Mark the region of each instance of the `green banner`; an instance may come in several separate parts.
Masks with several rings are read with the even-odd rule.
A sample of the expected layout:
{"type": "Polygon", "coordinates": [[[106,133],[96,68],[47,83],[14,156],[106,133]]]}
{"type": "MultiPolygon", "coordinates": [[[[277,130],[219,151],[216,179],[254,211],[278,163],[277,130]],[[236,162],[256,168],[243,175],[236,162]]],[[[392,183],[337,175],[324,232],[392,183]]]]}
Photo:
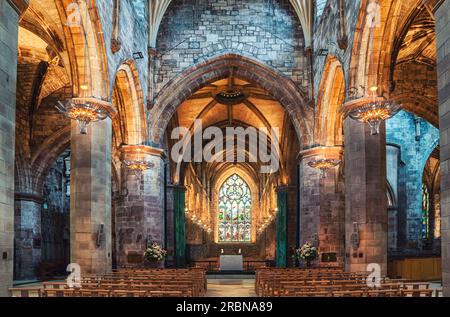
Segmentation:
{"type": "Polygon", "coordinates": [[[277,217],[277,224],[276,231],[277,235],[276,244],[276,266],[280,268],[285,268],[287,265],[287,238],[286,234],[287,228],[287,191],[281,191],[277,193],[277,206],[278,210],[277,217]]]}
{"type": "Polygon", "coordinates": [[[186,233],[185,210],[185,190],[182,188],[174,188],[174,203],[175,237],[175,261],[176,267],[181,268],[186,266],[186,233]]]}

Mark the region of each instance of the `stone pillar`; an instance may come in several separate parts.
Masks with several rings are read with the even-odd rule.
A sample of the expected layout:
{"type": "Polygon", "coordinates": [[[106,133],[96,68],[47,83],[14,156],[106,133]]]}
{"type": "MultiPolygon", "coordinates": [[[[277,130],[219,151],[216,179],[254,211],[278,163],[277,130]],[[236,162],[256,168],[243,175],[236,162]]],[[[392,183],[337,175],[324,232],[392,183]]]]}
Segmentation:
{"type": "MultiPolygon", "coordinates": [[[[381,126],[379,135],[371,135],[369,125],[357,122],[348,117],[344,120],[345,152],[345,198],[346,266],[346,271],[366,271],[368,264],[376,263],[381,266],[382,274],[387,275],[387,238],[388,232],[387,223],[386,166],[386,150],[385,123],[381,126]]],[[[365,100],[357,100],[345,105],[352,108],[365,100]]]]}
{"type": "Polygon", "coordinates": [[[287,267],[287,201],[288,187],[283,187],[281,186],[277,188],[277,206],[276,231],[276,267],[283,268],[287,267]]]}
{"type": "Polygon", "coordinates": [[[437,43],[438,55],[437,53],[439,101],[440,129],[441,133],[441,222],[441,230],[442,260],[444,296],[450,297],[450,189],[450,170],[449,166],[450,158],[450,1],[444,1],[436,13],[436,23],[437,43]]]}
{"type": "Polygon", "coordinates": [[[294,253],[294,249],[298,244],[298,229],[299,231],[298,222],[298,190],[296,186],[287,186],[286,190],[287,192],[287,222],[286,233],[287,239],[286,243],[287,247],[287,266],[291,267],[296,265],[296,261],[292,257],[294,253]]]}
{"type": "Polygon", "coordinates": [[[143,255],[148,243],[155,242],[164,245],[164,166],[164,151],[147,146],[123,146],[121,149],[121,159],[126,160],[137,159],[146,161],[153,164],[152,168],[143,172],[142,175],[136,175],[131,170],[125,169],[125,174],[124,185],[126,194],[117,209],[116,224],[116,234],[118,254],[118,266],[142,266],[143,262],[143,255]]]}
{"type": "Polygon", "coordinates": [[[90,124],[86,135],[80,134],[80,129],[76,121],[72,121],[71,132],[71,167],[70,188],[71,192],[70,207],[71,262],[81,265],[81,274],[101,274],[109,272],[112,266],[111,251],[111,164],[112,128],[111,119],[109,117],[104,120],[90,124]]]}
{"type": "Polygon", "coordinates": [[[186,188],[183,186],[173,186],[173,193],[174,219],[175,239],[175,265],[180,268],[186,266],[186,221],[185,217],[186,199],[186,188]]]}
{"type": "Polygon", "coordinates": [[[154,100],[156,85],[157,62],[157,52],[156,48],[150,47],[148,49],[148,88],[147,107],[148,109],[152,109],[154,105],[154,100]]]}
{"type": "Polygon", "coordinates": [[[311,161],[322,159],[329,159],[342,160],[343,152],[343,147],[318,147],[302,151],[299,156],[300,162],[299,176],[300,184],[299,190],[300,194],[300,245],[309,242],[315,245],[319,248],[319,252],[326,255],[324,259],[327,265],[337,265],[342,266],[344,262],[344,245],[343,241],[344,231],[344,197],[343,190],[339,183],[338,167],[330,169],[327,173],[325,178],[321,178],[321,171],[313,168],[308,165],[311,161]]]}
{"type": "Polygon", "coordinates": [[[28,5],[28,1],[22,0],[8,0],[6,1],[0,1],[0,297],[8,296],[8,288],[12,286],[13,276],[14,203],[14,167],[15,145],[15,120],[17,65],[18,37],[18,23],[19,17],[26,9],[28,5]]]}
{"type": "Polygon", "coordinates": [[[41,211],[43,200],[39,195],[15,193],[14,242],[15,240],[14,249],[15,253],[14,257],[15,261],[14,265],[15,279],[22,280],[29,279],[35,279],[37,276],[37,270],[41,260],[42,241],[41,230],[41,211]]]}
{"type": "MultiPolygon", "coordinates": [[[[399,205],[398,201],[399,185],[399,178],[400,154],[400,147],[394,145],[388,144],[386,148],[387,154],[387,180],[391,187],[389,191],[392,198],[391,207],[388,203],[388,249],[396,252],[399,247],[399,240],[403,241],[405,238],[399,239],[399,236],[404,236],[405,228],[401,234],[399,231],[399,223],[403,223],[407,221],[405,217],[405,221],[400,221],[399,216],[399,205]]],[[[406,211],[401,214],[406,215],[406,211]]],[[[406,229],[406,223],[405,226],[406,229]]]]}

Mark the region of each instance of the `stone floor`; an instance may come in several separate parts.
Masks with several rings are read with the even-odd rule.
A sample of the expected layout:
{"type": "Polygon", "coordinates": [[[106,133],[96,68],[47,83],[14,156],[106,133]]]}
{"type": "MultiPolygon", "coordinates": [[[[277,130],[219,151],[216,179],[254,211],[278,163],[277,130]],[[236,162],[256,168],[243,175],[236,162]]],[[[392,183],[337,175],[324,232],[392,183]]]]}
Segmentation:
{"type": "Polygon", "coordinates": [[[213,278],[208,276],[208,288],[207,292],[206,297],[256,297],[254,286],[255,282],[254,278],[236,278],[224,276],[225,277],[217,277],[213,278]]]}

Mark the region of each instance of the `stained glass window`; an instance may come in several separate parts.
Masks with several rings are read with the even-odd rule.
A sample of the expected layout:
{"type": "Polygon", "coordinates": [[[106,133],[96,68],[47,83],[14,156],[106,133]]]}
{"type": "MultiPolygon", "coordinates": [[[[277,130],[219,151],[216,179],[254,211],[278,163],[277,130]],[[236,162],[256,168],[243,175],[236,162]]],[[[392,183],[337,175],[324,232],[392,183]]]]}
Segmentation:
{"type": "Polygon", "coordinates": [[[240,177],[235,174],[227,179],[220,189],[219,194],[219,199],[218,204],[219,208],[218,217],[218,228],[219,242],[251,242],[251,208],[252,202],[250,189],[246,182],[240,177]]]}
{"type": "Polygon", "coordinates": [[[429,239],[430,231],[429,219],[430,209],[430,197],[428,188],[425,183],[424,185],[423,183],[422,190],[422,238],[426,240],[427,239],[429,239]]]}

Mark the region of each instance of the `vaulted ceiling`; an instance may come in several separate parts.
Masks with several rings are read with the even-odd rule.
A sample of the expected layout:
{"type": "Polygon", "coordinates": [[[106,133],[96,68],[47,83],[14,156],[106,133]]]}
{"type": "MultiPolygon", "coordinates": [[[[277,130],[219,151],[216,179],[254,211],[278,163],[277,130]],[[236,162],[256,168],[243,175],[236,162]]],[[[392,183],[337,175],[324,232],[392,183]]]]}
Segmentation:
{"type": "Polygon", "coordinates": [[[434,19],[427,10],[422,10],[416,18],[412,22],[410,25],[400,49],[397,60],[397,64],[399,64],[414,61],[420,63],[426,64],[434,67],[436,63],[436,44],[435,23],[434,19]]]}
{"type": "Polygon", "coordinates": [[[215,125],[222,126],[241,126],[245,127],[250,126],[257,128],[263,127],[269,130],[273,127],[279,129],[281,139],[285,123],[286,115],[283,107],[264,90],[238,78],[231,77],[213,83],[201,89],[195,93],[179,107],[176,116],[177,124],[184,127],[191,128],[195,119],[201,119],[203,128],[215,125]],[[220,97],[223,92],[234,93],[243,93],[242,99],[233,100],[221,99],[220,97]]]}

